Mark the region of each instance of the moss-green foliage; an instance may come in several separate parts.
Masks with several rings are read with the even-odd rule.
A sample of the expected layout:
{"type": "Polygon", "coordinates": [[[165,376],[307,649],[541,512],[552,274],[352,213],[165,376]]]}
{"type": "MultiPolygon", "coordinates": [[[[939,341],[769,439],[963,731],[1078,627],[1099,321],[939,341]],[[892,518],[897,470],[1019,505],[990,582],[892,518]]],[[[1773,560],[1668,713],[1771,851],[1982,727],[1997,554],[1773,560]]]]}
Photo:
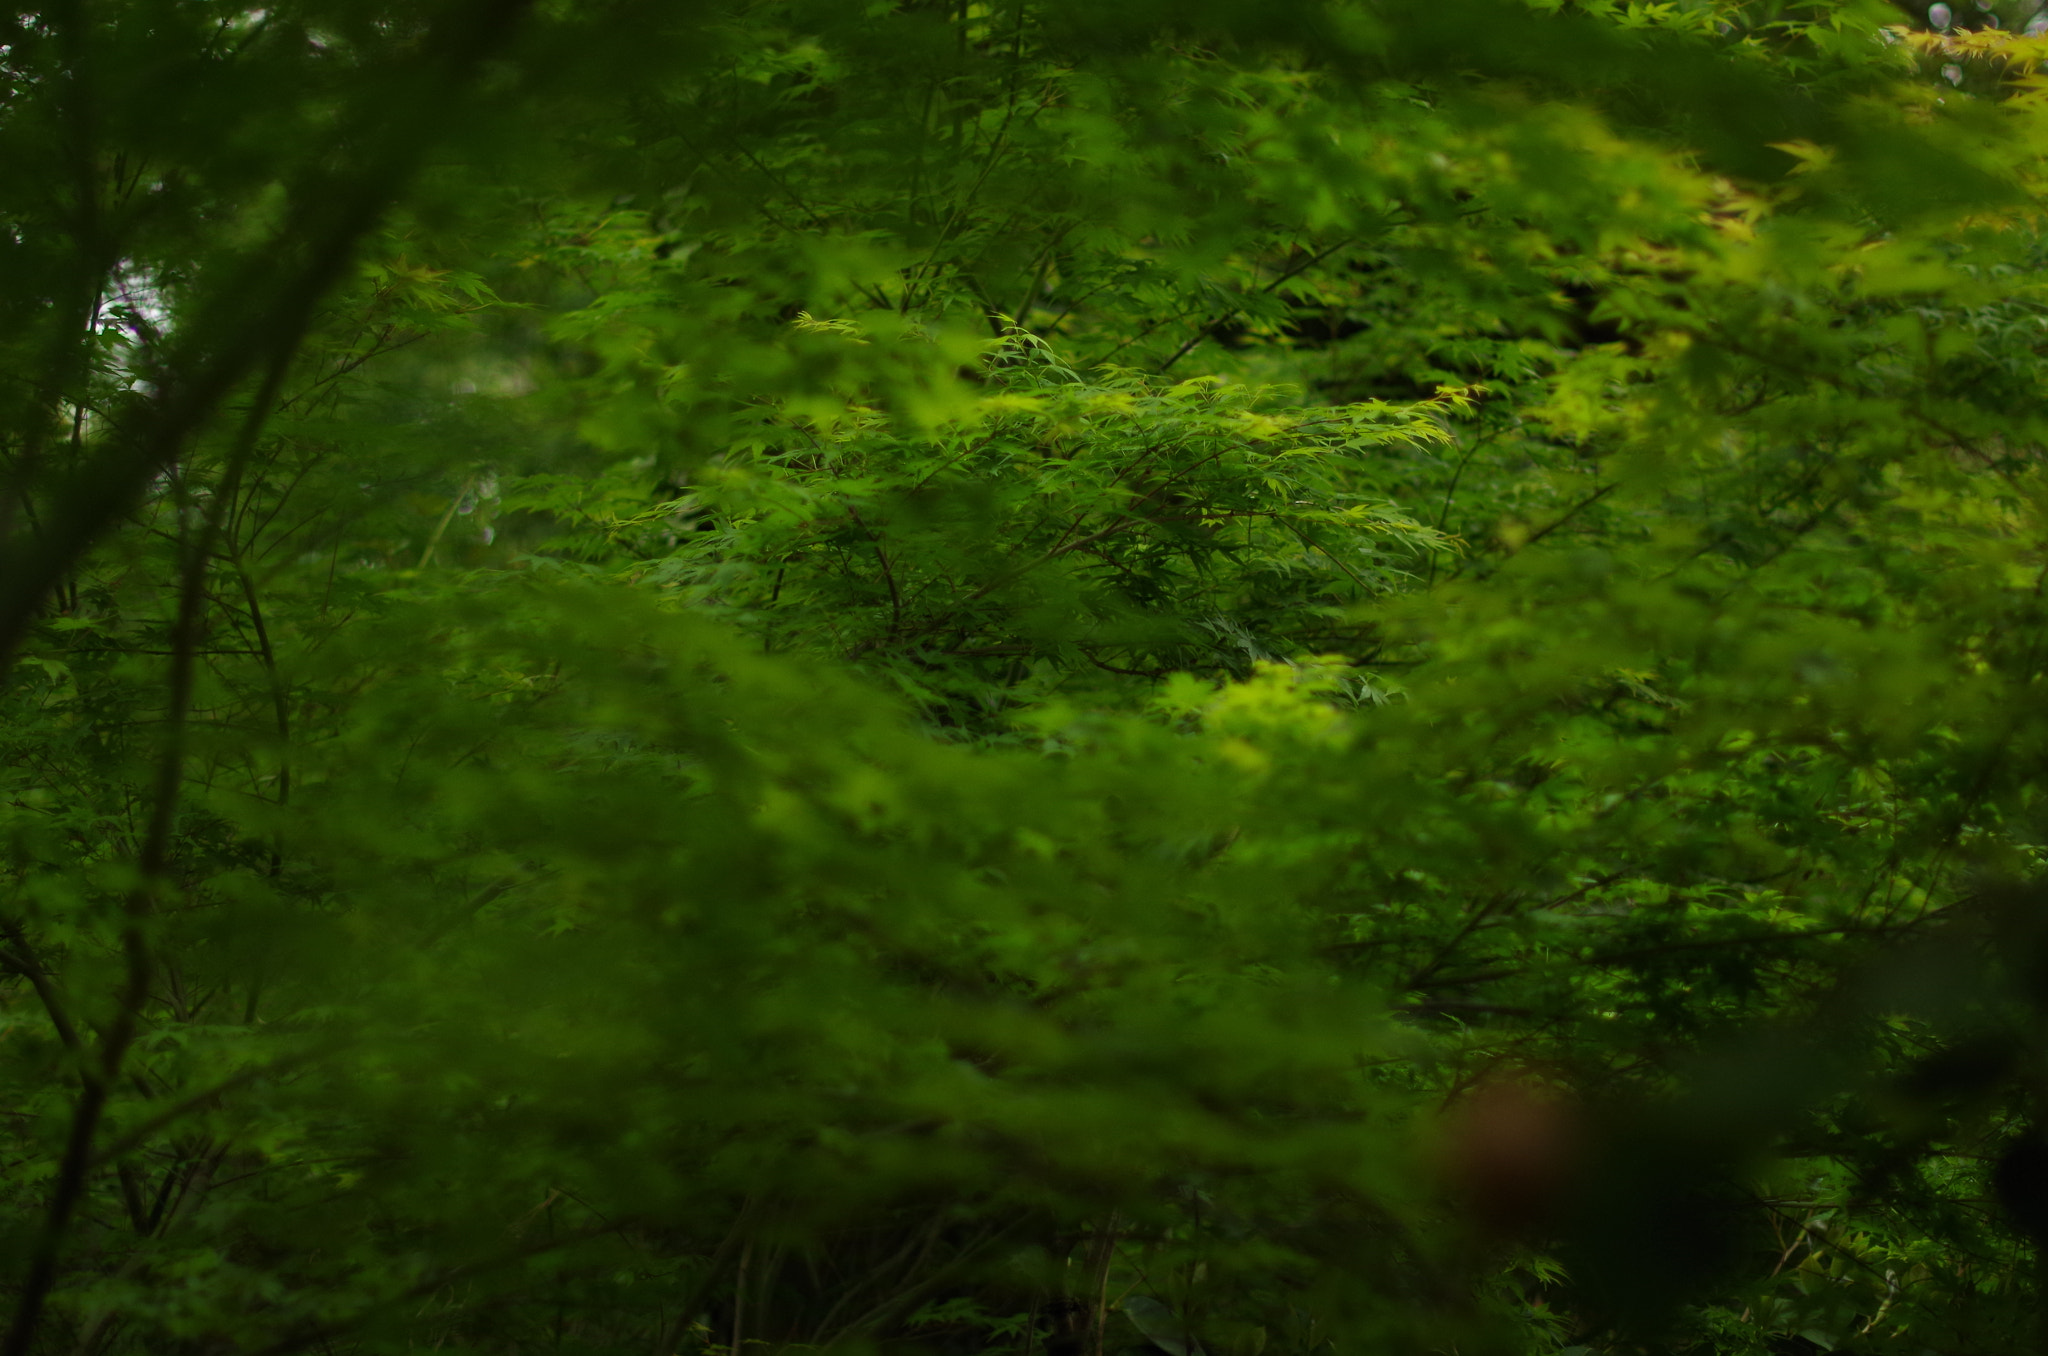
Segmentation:
{"type": "Polygon", "coordinates": [[[412,1351],[1252,1356],[1333,1352],[2015,1352],[2039,1347],[2036,1242],[2048,1229],[2040,901],[2044,533],[2041,39],[2005,4],[1949,25],[1875,4],[993,0],[989,3],[114,3],[27,10],[0,23],[0,712],[0,1281],[10,1298],[0,1356],[412,1351]]]}
{"type": "Polygon", "coordinates": [[[1470,408],[1460,394],[1405,407],[1373,402],[1328,409],[1286,409],[1273,392],[1203,378],[1169,385],[1129,371],[1087,382],[1022,337],[992,347],[985,389],[960,416],[909,437],[872,409],[844,408],[829,425],[794,416],[766,421],[753,446],[736,445],[693,473],[686,493],[650,508],[645,467],[628,463],[601,477],[535,475],[502,485],[499,510],[541,513],[571,530],[548,547],[608,563],[642,589],[655,588],[756,636],[768,652],[831,653],[886,669],[937,721],[999,733],[999,722],[1051,692],[1113,706],[1144,698],[1147,687],[1127,681],[1183,673],[1248,676],[1254,663],[1370,645],[1360,608],[1412,583],[1456,544],[1383,500],[1383,482],[1409,455],[1449,443],[1448,419],[1470,408]]]}

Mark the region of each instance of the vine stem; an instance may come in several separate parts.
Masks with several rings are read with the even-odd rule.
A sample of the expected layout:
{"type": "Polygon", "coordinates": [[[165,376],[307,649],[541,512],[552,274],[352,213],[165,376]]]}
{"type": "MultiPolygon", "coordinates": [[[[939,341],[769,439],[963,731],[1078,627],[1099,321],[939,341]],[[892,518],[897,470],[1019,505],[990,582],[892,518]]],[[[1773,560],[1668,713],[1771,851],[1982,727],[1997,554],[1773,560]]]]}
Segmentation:
{"type": "Polygon", "coordinates": [[[1093,1290],[1093,1308],[1090,1341],[1090,1356],[1104,1356],[1107,1323],[1109,1274],[1116,1247],[1119,1218],[1113,1210],[1107,1218],[1096,1243],[1091,1281],[1093,1290]]]}

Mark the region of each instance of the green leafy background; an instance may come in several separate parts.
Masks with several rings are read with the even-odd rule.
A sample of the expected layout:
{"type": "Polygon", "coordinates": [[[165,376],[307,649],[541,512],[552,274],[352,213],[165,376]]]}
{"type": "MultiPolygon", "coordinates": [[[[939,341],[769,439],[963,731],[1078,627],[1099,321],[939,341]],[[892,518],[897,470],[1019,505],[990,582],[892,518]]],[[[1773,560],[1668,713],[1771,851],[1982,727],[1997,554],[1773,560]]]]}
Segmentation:
{"type": "Polygon", "coordinates": [[[932,1356],[1248,1356],[1394,1352],[2007,1353],[2040,1346],[2048,939],[2041,890],[2048,317],[2041,215],[2047,46],[2023,0],[1935,15],[1862,0],[1454,0],[369,3],[73,0],[0,19],[0,973],[0,1353],[928,1353],[932,1356]]]}

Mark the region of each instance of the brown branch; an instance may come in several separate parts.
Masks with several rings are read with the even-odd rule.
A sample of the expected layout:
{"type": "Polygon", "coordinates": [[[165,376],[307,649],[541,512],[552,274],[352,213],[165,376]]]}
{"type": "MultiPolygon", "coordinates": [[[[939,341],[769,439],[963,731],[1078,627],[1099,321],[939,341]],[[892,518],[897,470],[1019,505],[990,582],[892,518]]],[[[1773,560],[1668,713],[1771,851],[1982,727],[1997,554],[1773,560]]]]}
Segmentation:
{"type": "MultiPolygon", "coordinates": [[[[1883,936],[1906,932],[1928,921],[1942,911],[1937,911],[1897,924],[1853,925],[1805,930],[1801,932],[1724,938],[1693,939],[1571,958],[1571,963],[1590,966],[1621,964],[1633,960],[1688,951],[1728,947],[1788,945],[1826,937],[1864,936],[1883,936]]],[[[1458,987],[1518,976],[1537,967],[1532,964],[1509,967],[1442,979],[1426,986],[1433,989],[1458,987]]]]}
{"type": "Polygon", "coordinates": [[[233,1090],[251,1083],[264,1076],[284,1072],[304,1065],[332,1051],[329,1046],[295,1055],[268,1064],[243,1069],[203,1091],[192,1094],[157,1113],[98,1150],[91,1159],[90,1167],[97,1169],[113,1163],[142,1146],[167,1126],[193,1112],[201,1109],[233,1090]]]}
{"type": "MultiPolygon", "coordinates": [[[[367,145],[351,172],[335,173],[329,154],[310,156],[286,198],[297,206],[272,240],[243,254],[229,276],[206,280],[202,302],[177,352],[166,361],[159,394],[136,399],[152,416],[134,436],[118,439],[88,464],[74,468],[52,498],[45,532],[35,539],[0,538],[0,672],[10,664],[51,592],[89,549],[141,496],[252,370],[297,351],[321,297],[343,276],[359,244],[411,179],[433,139],[422,134],[508,39],[530,0],[469,0],[429,33],[414,81],[415,97],[400,115],[382,87],[338,129],[338,146],[367,145]]],[[[0,1356],[17,1356],[14,1339],[0,1344],[0,1356]]]]}
{"type": "MultiPolygon", "coordinates": [[[[137,859],[137,881],[124,898],[121,942],[123,973],[112,1020],[100,1036],[97,1066],[81,1065],[82,1083],[42,1226],[32,1250],[17,1307],[0,1346],[0,1356],[26,1356],[33,1344],[70,1223],[88,1188],[95,1158],[94,1144],[125,1059],[140,1030],[155,962],[147,933],[168,868],[184,782],[188,726],[211,559],[241,473],[281,385],[292,351],[288,347],[272,354],[269,368],[231,451],[221,492],[215,495],[182,560],[177,610],[172,627],[165,737],[159,756],[148,824],[137,859]]],[[[121,1176],[122,1195],[140,1232],[145,1226],[139,1189],[125,1171],[121,1176]]]]}
{"type": "Polygon", "coordinates": [[[81,1041],[53,981],[20,926],[11,920],[0,920],[0,929],[15,946],[12,952],[0,951],[0,962],[26,979],[34,990],[62,1044],[75,1056],[81,1052],[81,1041]]]}
{"type": "Polygon", "coordinates": [[[323,1347],[380,1314],[422,1299],[452,1283],[601,1237],[614,1231],[606,1227],[584,1230],[535,1243],[507,1249],[489,1257],[446,1268],[381,1301],[377,1301],[345,1317],[305,1325],[252,1352],[247,1356],[285,1356],[314,1347],[323,1347]]]}

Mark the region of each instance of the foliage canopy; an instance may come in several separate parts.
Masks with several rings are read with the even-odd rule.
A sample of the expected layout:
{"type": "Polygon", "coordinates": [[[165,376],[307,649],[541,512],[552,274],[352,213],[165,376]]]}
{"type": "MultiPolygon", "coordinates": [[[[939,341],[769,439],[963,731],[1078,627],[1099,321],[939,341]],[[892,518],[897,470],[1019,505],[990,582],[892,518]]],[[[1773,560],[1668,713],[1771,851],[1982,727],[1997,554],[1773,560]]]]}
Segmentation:
{"type": "Polygon", "coordinates": [[[2048,1197],[2045,707],[2048,27],[2020,0],[1912,15],[1869,0],[1283,0],[700,0],[279,0],[67,0],[0,18],[0,1028],[2,1356],[415,1351],[1250,1356],[1336,1352],[2013,1352],[2039,1349],[2048,1197]]]}

